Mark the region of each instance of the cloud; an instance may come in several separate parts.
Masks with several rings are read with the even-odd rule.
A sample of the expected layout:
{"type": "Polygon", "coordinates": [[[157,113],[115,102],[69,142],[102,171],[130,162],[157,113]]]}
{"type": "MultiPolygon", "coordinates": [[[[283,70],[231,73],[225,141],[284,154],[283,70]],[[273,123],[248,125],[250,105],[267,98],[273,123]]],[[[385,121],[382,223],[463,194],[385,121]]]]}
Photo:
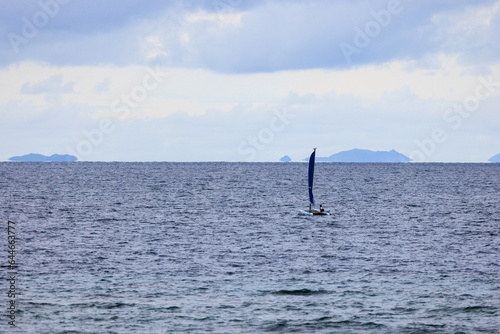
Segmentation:
{"type": "Polygon", "coordinates": [[[100,94],[109,92],[110,86],[110,78],[108,77],[101,82],[96,85],[94,91],[96,92],[94,93],[100,94]]]}
{"type": "Polygon", "coordinates": [[[142,57],[140,44],[149,32],[142,29],[145,22],[155,22],[160,25],[168,22],[176,26],[185,15],[201,11],[225,12],[233,6],[248,7],[250,3],[259,3],[253,1],[243,5],[239,1],[229,0],[202,1],[190,0],[174,0],[170,1],[152,0],[147,2],[132,0],[91,1],[43,0],[34,2],[21,0],[4,4],[0,16],[0,31],[5,38],[0,39],[0,64],[5,66],[20,61],[39,61],[57,65],[85,65],[108,64],[124,66],[133,64],[144,63],[148,59],[142,57]],[[223,6],[218,5],[222,1],[223,6]]]}
{"type": "Polygon", "coordinates": [[[161,118],[149,119],[128,119],[122,122],[115,121],[116,130],[104,140],[104,145],[97,147],[89,159],[142,160],[192,161],[276,161],[285,154],[289,154],[295,159],[303,158],[303,152],[321,142],[322,150],[327,155],[355,147],[379,150],[387,150],[394,149],[407,154],[414,149],[413,140],[422,135],[422,129],[430,128],[440,120],[440,112],[445,101],[423,100],[415,101],[415,95],[406,86],[376,99],[364,99],[347,94],[340,95],[331,93],[321,95],[311,94],[305,95],[291,94],[277,104],[240,104],[228,111],[212,109],[202,114],[190,115],[184,112],[177,112],[161,118]],[[287,115],[284,122],[275,116],[277,111],[287,115]]]}
{"type": "Polygon", "coordinates": [[[499,61],[500,47],[495,41],[493,36],[497,36],[500,31],[500,2],[495,3],[487,6],[465,6],[464,10],[437,14],[432,17],[432,23],[436,28],[435,35],[436,40],[441,44],[440,48],[446,52],[457,54],[461,63],[466,64],[478,64],[482,65],[499,61]]]}
{"type": "Polygon", "coordinates": [[[63,85],[63,75],[54,75],[46,80],[41,81],[34,83],[26,83],[22,85],[21,90],[21,94],[63,94],[74,93],[73,89],[75,82],[69,82],[63,85]]]}
{"type": "MultiPolygon", "coordinates": [[[[417,148],[415,141],[426,139],[434,128],[439,127],[445,130],[449,139],[436,150],[430,161],[486,161],[491,155],[491,146],[498,147],[498,131],[500,124],[496,111],[500,94],[481,103],[478,109],[467,118],[460,129],[453,130],[450,123],[443,121],[443,113],[454,104],[454,100],[419,97],[409,86],[404,85],[396,89],[388,89],[383,95],[362,97],[349,93],[339,93],[332,91],[321,93],[312,92],[301,94],[291,92],[283,98],[272,102],[240,103],[227,110],[211,106],[211,100],[207,103],[204,113],[190,113],[179,110],[160,116],[142,118],[141,113],[147,116],[149,108],[137,109],[138,116],[120,120],[107,115],[93,117],[101,106],[82,103],[49,104],[42,106],[36,106],[26,102],[13,101],[0,106],[2,121],[0,125],[2,160],[10,156],[33,152],[46,154],[67,153],[67,146],[77,150],[79,143],[88,139],[89,133],[98,128],[100,120],[104,117],[112,119],[114,131],[105,134],[98,144],[92,145],[90,154],[82,156],[83,160],[157,161],[246,161],[251,157],[247,152],[254,147],[250,138],[263,138],[254,149],[256,154],[251,161],[276,161],[286,154],[299,161],[311,147],[321,146],[322,157],[355,147],[376,150],[396,150],[407,155],[417,148]],[[288,114],[292,115],[287,122],[276,123],[276,108],[286,108],[288,114]]],[[[167,101],[156,100],[161,109],[167,101]]],[[[88,85],[88,90],[93,90],[96,85],[88,85]]],[[[203,97],[197,102],[206,102],[203,97]]],[[[267,75],[262,74],[264,82],[267,75]]]]}
{"type": "Polygon", "coordinates": [[[372,1],[336,2],[314,1],[310,2],[267,2],[249,12],[243,13],[240,26],[218,26],[214,23],[205,21],[186,25],[181,31],[190,37],[189,43],[171,43],[168,53],[184,66],[200,66],[224,72],[261,72],[318,68],[340,69],[369,64],[378,64],[403,59],[418,59],[441,53],[460,56],[467,65],[478,61],[497,62],[499,58],[493,37],[500,32],[500,27],[497,23],[500,14],[495,3],[487,1],[464,5],[463,1],[438,6],[427,2],[401,2],[398,8],[386,20],[386,24],[380,24],[376,18],[389,13],[388,1],[372,1]],[[450,30],[450,26],[460,27],[466,17],[473,26],[466,35],[462,29],[450,30]],[[348,57],[341,46],[349,44],[357,51],[348,57]],[[369,36],[370,27],[379,27],[374,36],[369,36]]]}
{"type": "Polygon", "coordinates": [[[63,75],[59,74],[58,75],[54,75],[49,78],[45,80],[34,83],[26,83],[22,85],[21,90],[21,94],[42,94],[46,102],[53,105],[57,105],[61,103],[61,95],[74,93],[74,88],[75,82],[63,83],[63,75]]]}
{"type": "MultiPolygon", "coordinates": [[[[38,2],[21,1],[9,2],[0,15],[0,29],[6,37],[11,32],[27,40],[19,45],[16,53],[9,38],[1,39],[0,64],[6,65],[23,60],[41,61],[56,65],[92,65],[111,64],[121,66],[133,64],[160,64],[177,67],[202,68],[220,72],[239,73],[271,72],[285,70],[318,69],[344,69],[370,64],[380,64],[397,60],[415,60],[418,66],[428,66],[436,55],[456,56],[464,66],[486,65],[498,62],[500,54],[496,37],[500,35],[500,1],[486,0],[472,2],[463,0],[453,1],[430,1],[364,0],[264,1],[223,0],[197,1],[154,1],[142,2],[127,0],[102,2],[90,1],[60,4],[55,15],[47,15],[47,23],[37,28],[38,32],[32,37],[23,36],[23,27],[29,22],[33,24],[36,14],[45,10],[38,2]],[[390,19],[384,21],[383,16],[396,2],[401,10],[391,14],[390,19]],[[347,57],[340,45],[354,46],[358,51],[347,57]],[[366,42],[358,35],[371,34],[366,42]]],[[[53,3],[57,0],[46,0],[39,3],[53,3]]]]}

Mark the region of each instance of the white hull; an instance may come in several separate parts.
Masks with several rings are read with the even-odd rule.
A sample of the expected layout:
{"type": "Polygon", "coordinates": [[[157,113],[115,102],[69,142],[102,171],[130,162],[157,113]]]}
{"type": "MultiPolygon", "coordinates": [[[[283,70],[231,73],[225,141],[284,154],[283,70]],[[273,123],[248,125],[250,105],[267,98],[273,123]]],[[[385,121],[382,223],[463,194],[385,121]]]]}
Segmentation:
{"type": "Polygon", "coordinates": [[[331,215],[330,213],[325,211],[321,212],[315,210],[311,211],[301,210],[299,211],[299,215],[310,216],[318,215],[322,215],[326,216],[327,215],[331,215]]]}

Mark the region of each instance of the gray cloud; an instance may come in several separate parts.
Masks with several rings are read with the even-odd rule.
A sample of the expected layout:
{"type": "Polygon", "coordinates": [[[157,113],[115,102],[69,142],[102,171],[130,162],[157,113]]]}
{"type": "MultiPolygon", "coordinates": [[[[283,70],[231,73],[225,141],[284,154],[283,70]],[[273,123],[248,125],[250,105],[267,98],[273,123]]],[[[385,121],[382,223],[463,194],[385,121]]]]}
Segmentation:
{"type": "MultiPolygon", "coordinates": [[[[494,0],[471,1],[400,1],[401,13],[392,14],[388,25],[379,24],[379,31],[362,47],[356,46],[357,34],[377,21],[373,15],[388,10],[391,0],[323,1],[247,1],[239,0],[195,1],[151,1],[143,2],[128,0],[100,2],[95,1],[75,2],[60,5],[58,11],[33,37],[18,45],[18,53],[14,52],[11,39],[5,38],[0,42],[0,64],[6,65],[23,60],[42,61],[57,65],[86,65],[112,64],[120,66],[131,64],[162,64],[180,67],[203,68],[221,72],[247,73],[319,68],[335,68],[340,69],[367,64],[375,64],[395,60],[427,60],[418,64],[425,66],[433,54],[441,53],[457,56],[461,63],[468,66],[483,65],[498,62],[500,54],[496,37],[500,35],[500,10],[490,14],[489,24],[473,26],[464,31],[476,9],[492,7],[494,0]],[[186,18],[201,11],[220,16],[220,20],[206,20],[190,21],[186,18]],[[147,53],[147,36],[158,37],[157,58],[152,57],[147,53]],[[233,13],[241,13],[241,25],[222,24],[222,16],[233,13]],[[347,59],[341,47],[342,43],[355,46],[359,50],[347,59]]],[[[32,22],[35,14],[42,10],[38,3],[27,1],[8,2],[0,16],[0,31],[7,37],[10,32],[21,36],[25,18],[32,22]]]]}
{"type": "Polygon", "coordinates": [[[462,1],[435,4],[428,1],[410,2],[401,2],[400,13],[391,15],[390,22],[384,27],[373,18],[382,11],[387,13],[389,1],[374,1],[334,2],[316,1],[311,2],[272,3],[268,2],[242,15],[242,27],[231,27],[221,30],[212,29],[218,23],[206,22],[195,23],[183,29],[191,38],[189,43],[183,45],[177,41],[168,40],[167,49],[174,62],[188,67],[204,67],[223,72],[266,72],[291,69],[332,68],[340,69],[367,64],[375,64],[395,60],[417,60],[438,53],[457,55],[464,64],[489,63],[498,61],[500,54],[493,37],[500,34],[500,11],[496,12],[490,24],[476,27],[468,35],[459,29],[452,30],[450,26],[461,26],[460,15],[476,7],[491,5],[492,1],[475,2],[473,6],[462,1]],[[341,47],[348,44],[357,49],[348,59],[341,47]],[[379,32],[373,37],[368,36],[369,25],[378,24],[379,32]]]}

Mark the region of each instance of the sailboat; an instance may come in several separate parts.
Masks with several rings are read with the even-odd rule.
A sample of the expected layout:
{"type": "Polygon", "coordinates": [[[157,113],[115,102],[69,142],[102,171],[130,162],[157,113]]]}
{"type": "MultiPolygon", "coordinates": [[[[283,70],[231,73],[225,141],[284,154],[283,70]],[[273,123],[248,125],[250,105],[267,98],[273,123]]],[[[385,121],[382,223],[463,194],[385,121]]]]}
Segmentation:
{"type": "Polygon", "coordinates": [[[309,197],[309,210],[301,210],[299,211],[299,215],[305,215],[309,216],[318,215],[330,215],[330,213],[325,211],[312,210],[312,205],[316,204],[315,203],[313,193],[312,191],[313,187],[314,172],[315,160],[316,148],[314,148],[312,153],[309,159],[308,175],[309,197]]]}

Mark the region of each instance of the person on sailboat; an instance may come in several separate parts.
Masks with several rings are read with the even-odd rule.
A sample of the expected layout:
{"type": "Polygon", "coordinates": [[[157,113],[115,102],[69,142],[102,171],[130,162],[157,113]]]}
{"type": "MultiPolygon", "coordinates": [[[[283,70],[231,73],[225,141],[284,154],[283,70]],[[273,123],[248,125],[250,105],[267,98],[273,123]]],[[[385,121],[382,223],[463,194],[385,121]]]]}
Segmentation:
{"type": "Polygon", "coordinates": [[[323,206],[322,205],[321,203],[320,208],[320,212],[324,212],[325,210],[323,206]]]}

